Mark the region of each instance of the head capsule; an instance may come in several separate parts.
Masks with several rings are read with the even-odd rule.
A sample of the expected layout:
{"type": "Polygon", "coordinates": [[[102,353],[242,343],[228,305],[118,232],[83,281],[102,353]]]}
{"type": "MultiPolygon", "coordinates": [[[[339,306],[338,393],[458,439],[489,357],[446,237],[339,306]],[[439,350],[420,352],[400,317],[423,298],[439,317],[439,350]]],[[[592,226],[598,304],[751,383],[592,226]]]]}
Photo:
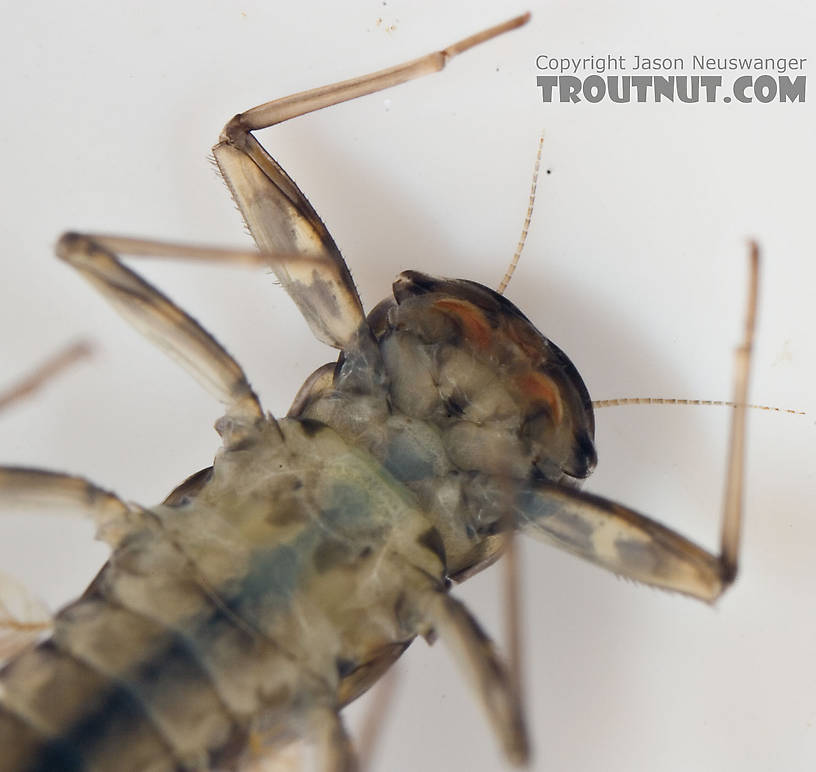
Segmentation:
{"type": "Polygon", "coordinates": [[[407,416],[431,422],[439,429],[448,457],[460,470],[562,481],[586,478],[598,461],[594,445],[594,418],[589,394],[576,368],[559,348],[543,336],[511,302],[492,290],[471,281],[435,278],[415,271],[402,272],[393,286],[394,297],[379,304],[369,315],[369,324],[379,343],[390,385],[392,406],[407,416]]]}

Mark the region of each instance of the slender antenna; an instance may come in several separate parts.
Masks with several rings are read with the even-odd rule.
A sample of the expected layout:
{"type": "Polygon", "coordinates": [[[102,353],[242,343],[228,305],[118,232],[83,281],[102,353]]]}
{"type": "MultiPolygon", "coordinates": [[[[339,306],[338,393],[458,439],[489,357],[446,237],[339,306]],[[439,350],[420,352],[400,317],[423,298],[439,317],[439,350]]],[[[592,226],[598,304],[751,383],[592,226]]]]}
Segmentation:
{"type": "Polygon", "coordinates": [[[593,400],[592,405],[595,409],[608,407],[638,405],[661,405],[722,406],[734,408],[741,407],[760,410],[798,415],[807,415],[806,411],[758,404],[740,404],[732,401],[666,398],[641,397],[593,400]]]}
{"type": "Polygon", "coordinates": [[[539,138],[537,151],[526,215],[524,220],[520,237],[513,257],[497,289],[498,294],[503,294],[509,283],[517,266],[526,241],[533,211],[534,206],[541,159],[544,136],[542,132],[539,138]]]}

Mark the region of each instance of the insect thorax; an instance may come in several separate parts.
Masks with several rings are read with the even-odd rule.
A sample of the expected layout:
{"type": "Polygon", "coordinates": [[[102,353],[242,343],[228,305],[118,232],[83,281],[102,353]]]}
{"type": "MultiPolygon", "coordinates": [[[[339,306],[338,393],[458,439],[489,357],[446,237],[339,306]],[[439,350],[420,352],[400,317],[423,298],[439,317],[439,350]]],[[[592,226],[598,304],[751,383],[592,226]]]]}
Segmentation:
{"type": "Polygon", "coordinates": [[[385,299],[368,315],[367,327],[359,332],[356,345],[345,350],[335,366],[326,365],[307,380],[289,416],[316,419],[333,427],[349,442],[370,451],[391,474],[413,492],[444,539],[450,576],[490,562],[501,543],[494,536],[506,526],[518,483],[534,478],[570,483],[587,476],[595,466],[594,421],[589,395],[574,365],[512,303],[486,287],[469,281],[437,279],[411,271],[402,273],[394,285],[394,298],[385,299]]]}

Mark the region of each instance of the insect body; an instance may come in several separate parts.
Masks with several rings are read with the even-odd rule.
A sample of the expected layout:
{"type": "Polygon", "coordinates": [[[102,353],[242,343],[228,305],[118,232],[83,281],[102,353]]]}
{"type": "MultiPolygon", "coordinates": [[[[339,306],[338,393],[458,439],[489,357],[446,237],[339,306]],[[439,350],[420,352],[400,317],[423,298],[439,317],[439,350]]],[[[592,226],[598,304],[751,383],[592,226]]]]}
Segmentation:
{"type": "MultiPolygon", "coordinates": [[[[713,602],[734,578],[737,554],[742,410],[735,411],[734,468],[720,556],[711,555],[674,532],[622,506],[576,489],[596,464],[590,397],[573,364],[508,301],[481,285],[405,271],[395,282],[393,295],[366,316],[340,251],[304,195],[252,135],[254,130],[442,68],[447,58],[527,20],[523,16],[404,66],[262,105],[230,120],[214,150],[215,159],[260,249],[260,254],[186,247],[122,238],[67,234],[59,242],[57,254],[85,276],[134,324],[185,364],[227,408],[217,427],[224,443],[213,465],[184,482],[159,506],[141,508],[74,477],[16,468],[0,472],[0,493],[15,506],[48,495],[58,506],[77,506],[95,519],[101,536],[113,547],[111,558],[82,597],[58,614],[51,638],[21,654],[0,673],[0,767],[10,770],[147,770],[235,768],[299,735],[315,741],[323,770],[351,770],[355,762],[338,711],[370,686],[417,635],[438,636],[452,647],[472,681],[509,760],[523,763],[529,751],[522,710],[504,665],[467,610],[447,593],[449,580],[463,579],[494,561],[504,547],[504,531],[519,528],[626,576],[713,602]],[[318,338],[342,351],[338,361],[309,377],[285,419],[266,415],[239,365],[201,326],[117,259],[126,252],[270,263],[318,338]]],[[[737,402],[744,403],[752,324],[748,325],[738,373],[737,402]]]]}

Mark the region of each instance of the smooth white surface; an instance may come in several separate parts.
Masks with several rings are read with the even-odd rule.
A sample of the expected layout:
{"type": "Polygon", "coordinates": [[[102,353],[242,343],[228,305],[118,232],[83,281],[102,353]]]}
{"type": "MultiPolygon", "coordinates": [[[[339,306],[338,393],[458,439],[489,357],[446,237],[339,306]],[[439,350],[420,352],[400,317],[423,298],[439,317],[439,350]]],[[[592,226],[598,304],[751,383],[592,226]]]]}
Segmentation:
{"type": "MultiPolygon", "coordinates": [[[[97,344],[97,357],[0,417],[0,460],[77,472],[142,503],[156,502],[188,474],[208,464],[217,446],[218,405],[195,382],[135,334],[84,282],[52,257],[53,242],[67,228],[245,246],[238,216],[205,157],[227,117],[256,103],[414,58],[531,7],[532,24],[453,61],[446,72],[264,132],[261,139],[309,196],[343,250],[369,308],[386,294],[396,273],[410,267],[497,284],[519,236],[538,133],[546,131],[542,177],[528,247],[508,296],[572,357],[595,398],[642,395],[721,399],[731,396],[731,356],[743,315],[746,236],[758,237],[765,251],[752,400],[810,411],[805,417],[755,412],[750,415],[746,528],[742,576],[716,609],[626,583],[533,542],[524,547],[526,683],[537,770],[809,770],[816,764],[816,517],[813,513],[814,363],[813,105],[542,105],[536,85],[535,55],[720,55],[807,56],[815,63],[813,10],[804,3],[591,3],[471,3],[379,2],[66,4],[9,5],[0,28],[3,249],[0,294],[0,383],[7,383],[67,341],[86,336],[97,344]]],[[[588,487],[653,515],[712,548],[717,538],[728,411],[720,408],[644,408],[607,409],[597,416],[600,466],[588,487]]],[[[290,301],[268,275],[145,261],[136,266],[205,324],[243,364],[268,409],[284,413],[300,382],[333,353],[313,341],[290,301]]],[[[442,648],[416,644],[400,666],[402,685],[374,764],[377,770],[498,770],[504,766],[480,712],[442,648]]],[[[89,536],[60,520],[2,521],[0,561],[56,603],[78,593],[104,558],[104,550],[88,553],[89,536]]],[[[499,638],[500,572],[495,568],[455,591],[499,638]]]]}

